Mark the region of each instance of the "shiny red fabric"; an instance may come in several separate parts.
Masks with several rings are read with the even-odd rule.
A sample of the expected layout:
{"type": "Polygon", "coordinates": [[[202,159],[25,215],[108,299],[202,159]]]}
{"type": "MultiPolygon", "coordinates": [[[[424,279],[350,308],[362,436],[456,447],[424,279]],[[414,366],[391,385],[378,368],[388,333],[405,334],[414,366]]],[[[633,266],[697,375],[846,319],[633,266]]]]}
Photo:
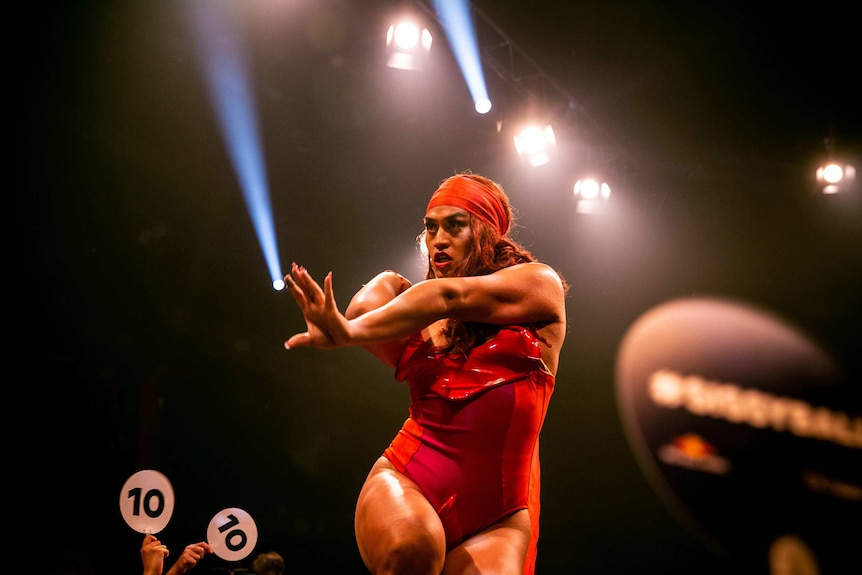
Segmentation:
{"type": "Polygon", "coordinates": [[[542,368],[539,337],[529,327],[507,326],[488,342],[473,349],[468,356],[444,353],[424,342],[418,334],[410,340],[397,366],[396,379],[409,382],[411,400],[409,417],[384,454],[398,469],[416,483],[438,512],[446,533],[447,547],[451,549],[485,528],[518,510],[529,508],[532,529],[530,545],[524,573],[533,574],[539,526],[540,493],[539,436],[554,387],[554,378],[542,368]]]}
{"type": "Polygon", "coordinates": [[[435,207],[444,205],[461,208],[496,228],[502,236],[509,231],[510,221],[509,215],[497,196],[483,184],[471,178],[463,176],[452,176],[444,181],[432,195],[425,212],[435,207]]]}

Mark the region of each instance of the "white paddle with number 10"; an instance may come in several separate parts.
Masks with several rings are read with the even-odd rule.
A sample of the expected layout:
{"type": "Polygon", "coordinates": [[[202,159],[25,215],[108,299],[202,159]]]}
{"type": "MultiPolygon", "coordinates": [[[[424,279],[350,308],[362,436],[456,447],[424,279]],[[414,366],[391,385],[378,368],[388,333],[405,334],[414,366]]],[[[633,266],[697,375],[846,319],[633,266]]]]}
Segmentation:
{"type": "Polygon", "coordinates": [[[227,508],[216,514],[211,520],[207,530],[207,539],[217,556],[225,560],[236,561],[244,559],[252,552],[256,545],[258,537],[258,532],[256,524],[250,515],[242,509],[236,508],[227,508]]]}
{"type": "Polygon", "coordinates": [[[174,508],[175,501],[173,488],[169,480],[162,473],[152,470],[141,470],[130,477],[121,489],[119,502],[122,516],[129,526],[140,533],[149,533],[156,534],[163,530],[171,518],[174,508]]]}

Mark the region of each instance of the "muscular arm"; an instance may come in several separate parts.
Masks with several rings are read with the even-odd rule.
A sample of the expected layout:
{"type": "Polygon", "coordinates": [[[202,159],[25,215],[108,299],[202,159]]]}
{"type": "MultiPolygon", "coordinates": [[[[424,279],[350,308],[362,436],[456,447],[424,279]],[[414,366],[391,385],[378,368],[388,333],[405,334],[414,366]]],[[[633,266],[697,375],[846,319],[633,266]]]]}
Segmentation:
{"type": "Polygon", "coordinates": [[[564,295],[561,280],[554,270],[541,263],[530,263],[509,267],[489,275],[428,280],[417,284],[397,298],[383,306],[351,320],[352,338],[355,342],[375,341],[412,333],[429,325],[438,319],[449,318],[465,321],[495,324],[538,323],[560,321],[564,319],[564,295]]]}
{"type": "Polygon", "coordinates": [[[361,345],[398,339],[420,330],[437,320],[445,318],[496,324],[565,322],[564,291],[561,280],[555,271],[545,264],[527,262],[484,276],[433,279],[418,283],[380,307],[348,320],[343,316],[335,322],[332,314],[337,314],[333,300],[331,274],[325,278],[323,291],[310,277],[305,270],[300,270],[296,279],[299,293],[291,292],[305,308],[316,307],[310,313],[328,314],[329,337],[325,342],[306,333],[293,335],[286,343],[287,347],[313,346],[326,347],[361,345]],[[314,294],[309,298],[302,294],[314,294]]]}
{"type": "Polygon", "coordinates": [[[345,317],[352,319],[386,304],[409,287],[411,283],[399,274],[390,270],[386,270],[373,278],[367,283],[354,295],[345,312],[345,317]]]}
{"type": "MultiPolygon", "coordinates": [[[[347,319],[353,319],[373,310],[382,307],[412,285],[408,280],[394,271],[386,270],[373,278],[354,295],[344,314],[347,319]]],[[[406,337],[390,341],[369,343],[361,346],[392,368],[396,365],[406,342],[406,337]]]]}

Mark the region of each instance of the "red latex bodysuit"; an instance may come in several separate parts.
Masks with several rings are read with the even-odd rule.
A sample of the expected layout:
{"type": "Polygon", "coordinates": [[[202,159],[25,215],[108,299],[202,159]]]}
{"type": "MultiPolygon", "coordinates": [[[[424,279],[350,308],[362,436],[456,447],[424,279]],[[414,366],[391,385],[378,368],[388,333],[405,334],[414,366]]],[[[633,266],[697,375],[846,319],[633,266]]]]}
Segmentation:
{"type": "Polygon", "coordinates": [[[543,368],[539,345],[545,345],[533,329],[520,326],[504,326],[492,339],[470,351],[469,355],[444,353],[423,341],[418,333],[410,339],[397,365],[396,380],[408,382],[410,389],[410,415],[384,454],[398,469],[416,483],[436,509],[444,526],[448,549],[456,546],[471,536],[515,511],[528,508],[533,529],[524,574],[533,574],[538,535],[540,474],[539,469],[539,436],[554,387],[554,377],[543,368]]]}

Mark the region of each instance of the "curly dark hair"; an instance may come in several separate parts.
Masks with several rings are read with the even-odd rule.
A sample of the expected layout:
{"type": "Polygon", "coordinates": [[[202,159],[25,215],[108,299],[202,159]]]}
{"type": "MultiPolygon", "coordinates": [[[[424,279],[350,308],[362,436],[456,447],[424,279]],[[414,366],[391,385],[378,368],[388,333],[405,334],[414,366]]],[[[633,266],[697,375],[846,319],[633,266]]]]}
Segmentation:
{"type": "Polygon", "coordinates": [[[278,552],[270,551],[272,552],[261,553],[255,558],[252,564],[252,569],[256,575],[283,575],[285,568],[285,562],[282,556],[278,552]]]}
{"type": "MultiPolygon", "coordinates": [[[[464,260],[455,270],[454,275],[461,277],[487,275],[504,268],[519,264],[538,261],[526,248],[510,237],[510,232],[515,219],[508,197],[500,184],[486,177],[467,172],[454,175],[469,178],[484,186],[498,198],[509,217],[509,228],[503,234],[492,225],[479,218],[471,216],[470,223],[472,234],[472,243],[468,246],[464,260]]],[[[450,318],[442,332],[449,343],[445,351],[455,353],[465,353],[481,343],[498,330],[500,326],[471,322],[461,322],[450,318]]],[[[433,266],[429,258],[425,280],[435,279],[433,266]]],[[[417,236],[416,241],[421,249],[424,245],[424,231],[417,236]]],[[[562,275],[558,273],[563,283],[564,289],[568,292],[568,285],[562,275]]]]}

